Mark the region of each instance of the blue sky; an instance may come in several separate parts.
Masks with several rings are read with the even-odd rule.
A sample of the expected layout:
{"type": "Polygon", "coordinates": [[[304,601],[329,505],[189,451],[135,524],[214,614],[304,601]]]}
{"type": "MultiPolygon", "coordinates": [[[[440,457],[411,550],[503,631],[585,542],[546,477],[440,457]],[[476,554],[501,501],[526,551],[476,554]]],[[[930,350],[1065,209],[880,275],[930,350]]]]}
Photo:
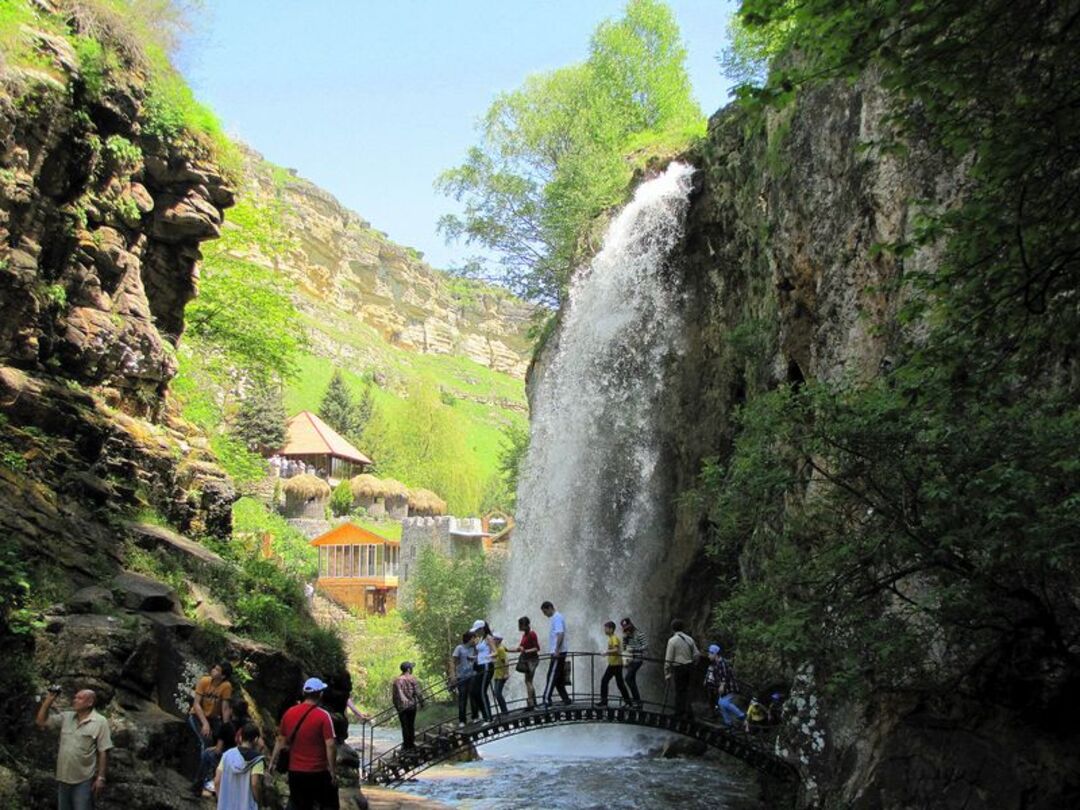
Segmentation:
{"type": "MultiPolygon", "coordinates": [[[[432,182],[441,171],[457,164],[476,139],[474,124],[497,93],[516,88],[527,75],[584,60],[591,32],[602,19],[620,16],[625,0],[324,0],[218,0],[208,4],[206,17],[178,60],[198,97],[216,111],[228,131],[279,164],[290,167],[327,190],[397,242],[418,248],[435,267],[450,267],[474,251],[464,246],[446,246],[436,231],[437,217],[452,209],[452,201],[434,192],[432,182]]],[[[708,115],[727,102],[728,86],[714,58],[724,45],[726,19],[735,3],[728,0],[676,0],[670,2],[682,30],[695,96],[708,115]]]]}

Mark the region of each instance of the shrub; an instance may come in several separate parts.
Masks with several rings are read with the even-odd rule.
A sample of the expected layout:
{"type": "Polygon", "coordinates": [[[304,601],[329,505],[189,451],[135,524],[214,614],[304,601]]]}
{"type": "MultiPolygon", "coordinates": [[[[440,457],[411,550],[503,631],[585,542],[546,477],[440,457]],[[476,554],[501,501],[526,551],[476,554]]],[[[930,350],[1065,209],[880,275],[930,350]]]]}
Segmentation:
{"type": "Polygon", "coordinates": [[[333,515],[339,517],[350,513],[352,509],[353,498],[351,488],[348,480],[342,480],[334,489],[331,495],[329,506],[333,515]]]}

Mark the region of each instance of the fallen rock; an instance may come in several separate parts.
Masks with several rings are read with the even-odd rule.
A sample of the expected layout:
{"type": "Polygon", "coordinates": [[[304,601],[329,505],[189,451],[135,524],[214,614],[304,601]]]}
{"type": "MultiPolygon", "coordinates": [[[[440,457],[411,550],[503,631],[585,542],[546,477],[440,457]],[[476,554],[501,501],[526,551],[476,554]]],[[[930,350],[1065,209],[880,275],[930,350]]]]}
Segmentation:
{"type": "Polygon", "coordinates": [[[94,585],[79,589],[66,600],[67,607],[74,613],[105,613],[112,609],[115,605],[113,594],[109,589],[99,585],[94,585]]]}
{"type": "Polygon", "coordinates": [[[169,586],[143,575],[128,571],[124,571],[112,580],[112,588],[120,603],[129,609],[147,613],[179,613],[182,609],[177,595],[169,586]]]}

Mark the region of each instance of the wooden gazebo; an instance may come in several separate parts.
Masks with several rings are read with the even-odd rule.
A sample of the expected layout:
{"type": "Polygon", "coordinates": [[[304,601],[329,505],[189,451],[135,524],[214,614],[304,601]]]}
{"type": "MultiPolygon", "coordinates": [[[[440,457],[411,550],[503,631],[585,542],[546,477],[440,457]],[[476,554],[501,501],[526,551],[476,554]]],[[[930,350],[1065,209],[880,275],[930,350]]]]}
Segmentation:
{"type": "Polygon", "coordinates": [[[382,613],[396,606],[400,552],[400,541],[386,538],[352,523],[345,523],[310,541],[319,552],[317,586],[338,601],[365,613],[371,612],[382,613]]]}
{"type": "Polygon", "coordinates": [[[336,481],[347,479],[364,472],[373,463],[370,459],[334,430],[315,414],[308,411],[302,411],[289,420],[285,447],[280,452],[280,456],[312,466],[318,476],[336,481]]]}

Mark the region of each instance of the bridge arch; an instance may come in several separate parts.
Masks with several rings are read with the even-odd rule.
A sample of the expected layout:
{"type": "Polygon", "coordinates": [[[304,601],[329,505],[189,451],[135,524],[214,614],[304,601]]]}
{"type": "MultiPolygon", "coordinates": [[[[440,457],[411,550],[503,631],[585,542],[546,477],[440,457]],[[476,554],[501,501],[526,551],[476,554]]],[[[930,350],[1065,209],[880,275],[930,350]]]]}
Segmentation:
{"type": "MultiPolygon", "coordinates": [[[[392,786],[402,782],[473,747],[512,736],[553,727],[590,724],[618,724],[660,730],[696,740],[736,758],[777,782],[796,783],[800,775],[793,764],[775,753],[773,735],[766,732],[755,733],[702,720],[674,714],[669,705],[646,702],[642,705],[597,706],[598,694],[594,694],[595,679],[590,677],[587,690],[582,690],[581,677],[576,677],[570,704],[526,710],[523,701],[512,701],[508,713],[494,715],[490,721],[459,727],[456,719],[433,724],[416,730],[416,747],[405,751],[400,745],[377,754],[374,750],[375,729],[396,722],[396,713],[391,707],[365,722],[363,773],[366,783],[392,786]]],[[[570,653],[575,673],[594,671],[592,659],[604,656],[591,653],[570,653]]],[[[444,687],[424,693],[429,703],[450,697],[451,689],[444,687]]]]}

